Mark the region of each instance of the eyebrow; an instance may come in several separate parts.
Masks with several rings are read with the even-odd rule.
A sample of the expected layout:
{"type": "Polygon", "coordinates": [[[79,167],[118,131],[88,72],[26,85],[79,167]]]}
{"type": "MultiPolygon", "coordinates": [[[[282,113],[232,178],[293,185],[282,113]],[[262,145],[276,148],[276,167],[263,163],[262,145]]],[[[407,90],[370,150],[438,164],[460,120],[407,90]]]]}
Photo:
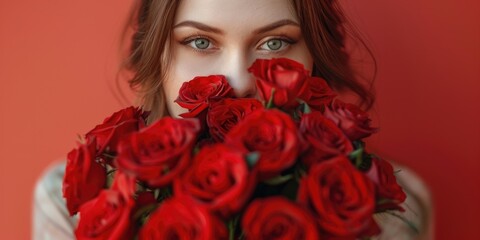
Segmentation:
{"type": "Polygon", "coordinates": [[[267,32],[286,25],[291,25],[299,27],[299,24],[289,19],[283,19],[269,24],[263,27],[257,29],[253,31],[253,34],[259,34],[267,32]]]}
{"type": "Polygon", "coordinates": [[[184,21],[177,24],[173,27],[174,29],[179,27],[183,27],[187,26],[196,28],[207,32],[211,32],[219,34],[223,34],[223,31],[217,28],[215,28],[199,22],[193,21],[187,20],[189,21],[184,21]]]}
{"type": "MultiPolygon", "coordinates": [[[[213,27],[207,25],[199,22],[189,20],[178,23],[172,28],[184,27],[188,26],[189,27],[193,27],[199,29],[203,31],[215,33],[220,34],[224,34],[224,32],[220,29],[213,27]]],[[[252,32],[254,34],[259,34],[267,32],[286,25],[291,25],[299,27],[299,24],[289,19],[284,19],[277,21],[257,29],[252,32]]]]}

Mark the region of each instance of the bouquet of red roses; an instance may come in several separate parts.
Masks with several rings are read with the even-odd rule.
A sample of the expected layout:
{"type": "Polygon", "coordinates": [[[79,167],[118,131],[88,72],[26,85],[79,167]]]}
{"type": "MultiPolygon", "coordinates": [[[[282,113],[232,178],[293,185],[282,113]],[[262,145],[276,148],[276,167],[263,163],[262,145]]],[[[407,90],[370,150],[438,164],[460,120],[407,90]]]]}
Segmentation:
{"type": "Polygon", "coordinates": [[[75,233],[77,239],[297,239],[355,239],[372,237],[381,231],[373,217],[376,212],[402,210],[400,205],[407,197],[396,181],[392,166],[386,161],[365,151],[365,145],[362,140],[378,130],[370,126],[369,116],[356,106],[339,100],[323,79],[310,76],[301,64],[288,59],[257,59],[249,70],[255,77],[260,100],[249,98],[236,98],[224,76],[216,75],[195,78],[183,84],[176,102],[189,111],[180,118],[164,117],[146,126],[148,113],[134,107],[124,109],[107,118],[84,136],[78,146],[69,153],[63,184],[63,192],[70,215],[79,213],[80,217],[75,233]]]}

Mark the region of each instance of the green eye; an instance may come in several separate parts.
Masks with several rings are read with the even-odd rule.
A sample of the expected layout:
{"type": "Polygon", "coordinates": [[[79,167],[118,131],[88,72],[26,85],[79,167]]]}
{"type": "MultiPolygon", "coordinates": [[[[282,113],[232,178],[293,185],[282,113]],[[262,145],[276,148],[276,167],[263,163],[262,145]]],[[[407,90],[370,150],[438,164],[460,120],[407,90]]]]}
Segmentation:
{"type": "Polygon", "coordinates": [[[289,45],[293,44],[293,42],[285,39],[279,38],[272,38],[262,43],[262,44],[259,48],[259,49],[268,51],[277,52],[281,51],[288,47],[289,45]]]}
{"type": "Polygon", "coordinates": [[[282,46],[282,40],[278,39],[274,39],[267,41],[267,45],[270,50],[277,50],[281,48],[282,46]]]}
{"type": "Polygon", "coordinates": [[[201,49],[207,49],[209,47],[210,43],[211,42],[207,39],[203,38],[198,38],[193,41],[195,45],[196,48],[201,49]]]}

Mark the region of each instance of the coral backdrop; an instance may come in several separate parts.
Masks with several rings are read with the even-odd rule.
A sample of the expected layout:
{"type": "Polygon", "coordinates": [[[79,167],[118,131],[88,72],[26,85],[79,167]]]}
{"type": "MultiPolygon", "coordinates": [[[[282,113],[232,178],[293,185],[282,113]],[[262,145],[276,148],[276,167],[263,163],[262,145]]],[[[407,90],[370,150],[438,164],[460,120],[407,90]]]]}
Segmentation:
{"type": "MultiPolygon", "coordinates": [[[[386,157],[407,165],[419,173],[429,185],[433,193],[436,218],[436,239],[479,239],[480,235],[474,224],[480,215],[480,123],[480,3],[474,0],[454,1],[415,0],[395,1],[344,1],[349,12],[371,43],[379,64],[377,83],[378,103],[372,115],[382,131],[369,141],[370,146],[386,157]]],[[[73,146],[76,134],[83,133],[100,121],[108,114],[124,106],[115,97],[115,77],[118,54],[117,50],[120,29],[125,20],[132,0],[26,1],[0,1],[0,239],[30,239],[31,230],[31,208],[34,183],[46,166],[64,157],[73,146]]]]}

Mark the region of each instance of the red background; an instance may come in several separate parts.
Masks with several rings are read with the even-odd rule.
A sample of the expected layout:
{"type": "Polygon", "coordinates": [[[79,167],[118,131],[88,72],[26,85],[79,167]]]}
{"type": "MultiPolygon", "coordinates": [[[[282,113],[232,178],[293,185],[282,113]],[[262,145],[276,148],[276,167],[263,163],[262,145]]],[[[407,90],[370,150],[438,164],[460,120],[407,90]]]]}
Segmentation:
{"type": "MultiPolygon", "coordinates": [[[[455,1],[419,0],[389,1],[372,0],[368,1],[345,1],[349,12],[372,46],[379,65],[379,73],[376,82],[378,101],[372,116],[382,131],[369,141],[379,154],[409,166],[420,174],[429,185],[433,194],[436,219],[436,239],[479,239],[480,234],[474,225],[480,214],[480,139],[480,2],[473,0],[455,1]]],[[[34,183],[46,166],[56,160],[62,159],[75,144],[75,136],[88,130],[110,113],[125,105],[116,100],[114,76],[116,71],[119,31],[125,19],[131,0],[35,1],[0,1],[0,230],[0,239],[29,239],[31,230],[31,202],[34,183]]]]}

